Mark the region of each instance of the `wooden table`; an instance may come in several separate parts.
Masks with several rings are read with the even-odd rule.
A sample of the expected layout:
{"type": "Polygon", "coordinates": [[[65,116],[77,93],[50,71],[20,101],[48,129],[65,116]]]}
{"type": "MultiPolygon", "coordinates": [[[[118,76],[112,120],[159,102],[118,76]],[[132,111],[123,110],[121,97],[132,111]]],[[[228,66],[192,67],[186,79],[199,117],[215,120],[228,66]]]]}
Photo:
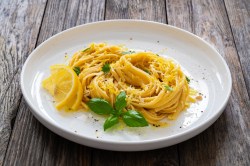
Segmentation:
{"type": "Polygon", "coordinates": [[[113,165],[181,165],[185,166],[192,165],[250,165],[250,77],[250,0],[200,0],[93,0],[38,0],[34,1],[24,0],[1,0],[0,5],[0,20],[1,24],[0,35],[0,150],[0,165],[30,165],[34,166],[41,165],[113,165]],[[23,64],[31,52],[40,44],[51,36],[71,27],[90,22],[113,19],[125,19],[123,18],[150,20],[170,24],[187,30],[199,36],[214,46],[226,60],[232,73],[233,85],[232,93],[228,104],[224,112],[215,123],[201,134],[185,142],[166,148],[142,152],[115,152],[95,149],[74,143],[54,134],[38,122],[32,115],[22,95],[20,88],[20,72],[23,64]]]}

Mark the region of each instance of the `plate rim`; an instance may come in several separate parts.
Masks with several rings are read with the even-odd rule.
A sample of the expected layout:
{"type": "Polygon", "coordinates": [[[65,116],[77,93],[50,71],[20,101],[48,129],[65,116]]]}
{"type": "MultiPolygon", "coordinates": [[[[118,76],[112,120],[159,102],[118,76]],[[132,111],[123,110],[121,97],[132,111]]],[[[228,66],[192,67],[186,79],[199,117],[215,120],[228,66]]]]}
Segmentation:
{"type": "Polygon", "coordinates": [[[180,28],[170,25],[162,23],[152,21],[131,19],[117,19],[115,20],[109,20],[93,22],[80,25],[67,29],[56,34],[50,37],[43,42],[30,53],[25,62],[22,68],[20,79],[21,86],[21,90],[26,102],[31,109],[32,114],[46,127],[55,133],[69,140],[76,142],[80,144],[97,148],[111,150],[126,151],[138,151],[132,148],[128,148],[124,150],[120,148],[111,148],[113,147],[106,148],[104,144],[103,148],[99,147],[101,143],[112,145],[120,145],[124,147],[130,145],[129,147],[133,147],[135,145],[147,145],[151,144],[151,146],[145,147],[138,150],[147,150],[159,148],[168,146],[176,144],[191,138],[197,135],[205,130],[217,120],[224,110],[228,102],[232,89],[232,80],[231,73],[227,64],[225,60],[219,53],[211,44],[204,40],[200,37],[190,32],[180,28]],[[34,106],[29,98],[25,89],[24,80],[25,70],[31,58],[36,54],[37,50],[41,49],[47,42],[56,37],[75,29],[93,25],[97,24],[114,23],[120,23],[118,22],[128,23],[141,22],[149,24],[154,24],[158,26],[165,26],[165,27],[183,32],[200,41],[211,49],[216,54],[223,64],[223,66],[227,72],[229,80],[229,92],[228,90],[225,98],[222,105],[217,109],[217,113],[213,114],[205,121],[196,126],[189,128],[185,130],[180,133],[159,138],[152,139],[148,140],[126,141],[116,141],[97,139],[84,136],[78,134],[73,132],[74,131],[69,131],[60,126],[55,124],[39,115],[39,109],[34,106]],[[154,148],[152,145],[156,143],[165,143],[166,146],[161,146],[154,148]],[[87,140],[90,143],[85,144],[78,140],[79,138],[87,140]],[[90,146],[91,142],[97,143],[97,146],[91,145],[90,146]],[[172,141],[172,143],[168,144],[164,141],[172,141]]]}

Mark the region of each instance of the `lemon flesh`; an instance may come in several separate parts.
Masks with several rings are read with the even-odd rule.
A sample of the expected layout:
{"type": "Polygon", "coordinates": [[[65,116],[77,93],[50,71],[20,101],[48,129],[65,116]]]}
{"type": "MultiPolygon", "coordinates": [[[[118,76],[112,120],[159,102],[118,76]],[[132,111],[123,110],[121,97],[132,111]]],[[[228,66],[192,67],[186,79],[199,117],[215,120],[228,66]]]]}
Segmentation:
{"type": "Polygon", "coordinates": [[[83,94],[83,90],[80,82],[77,75],[76,74],[69,66],[63,65],[54,65],[50,67],[50,69],[51,75],[46,79],[42,81],[42,87],[46,89],[54,98],[56,102],[56,108],[59,110],[63,109],[66,110],[76,110],[79,108],[82,98],[83,94]]]}

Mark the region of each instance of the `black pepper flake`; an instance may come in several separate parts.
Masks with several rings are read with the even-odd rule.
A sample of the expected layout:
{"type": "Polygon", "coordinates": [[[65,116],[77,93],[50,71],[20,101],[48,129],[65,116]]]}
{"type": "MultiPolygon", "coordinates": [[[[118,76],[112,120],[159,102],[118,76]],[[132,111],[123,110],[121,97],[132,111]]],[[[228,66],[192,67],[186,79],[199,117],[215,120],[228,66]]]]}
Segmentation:
{"type": "Polygon", "coordinates": [[[76,129],[74,132],[77,133],[76,129]]]}
{"type": "Polygon", "coordinates": [[[133,40],[132,36],[130,39],[131,40],[133,40]]]}
{"type": "Polygon", "coordinates": [[[182,128],[181,125],[180,128],[182,128]]]}
{"type": "Polygon", "coordinates": [[[160,41],[157,41],[158,44],[160,41]]]}
{"type": "Polygon", "coordinates": [[[94,131],[98,132],[98,130],[96,130],[94,131]]]}
{"type": "Polygon", "coordinates": [[[155,127],[160,127],[160,125],[154,124],[152,125],[155,127]]]}
{"type": "Polygon", "coordinates": [[[202,110],[201,112],[203,112],[202,110]]]}

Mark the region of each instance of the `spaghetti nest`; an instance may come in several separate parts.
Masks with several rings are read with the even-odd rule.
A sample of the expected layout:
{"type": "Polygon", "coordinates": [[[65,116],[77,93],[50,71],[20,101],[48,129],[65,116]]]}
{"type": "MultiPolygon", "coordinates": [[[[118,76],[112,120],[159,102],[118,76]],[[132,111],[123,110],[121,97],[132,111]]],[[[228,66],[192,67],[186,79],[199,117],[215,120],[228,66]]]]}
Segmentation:
{"type": "Polygon", "coordinates": [[[142,113],[149,123],[154,124],[159,124],[162,119],[166,118],[171,119],[175,119],[181,111],[187,109],[193,100],[190,94],[190,89],[185,75],[178,64],[171,60],[161,57],[156,54],[149,52],[137,52],[129,51],[125,47],[115,45],[109,46],[103,43],[99,44],[92,44],[85,50],[76,52],[72,58],[69,64],[72,67],[76,67],[80,68],[79,78],[82,85],[84,94],[83,93],[82,105],[87,108],[85,103],[92,98],[102,98],[110,102],[111,105],[114,105],[117,96],[121,91],[125,91],[127,95],[126,99],[128,104],[127,109],[134,109],[142,113]],[[108,71],[104,71],[104,66],[108,67],[108,71]]]}

